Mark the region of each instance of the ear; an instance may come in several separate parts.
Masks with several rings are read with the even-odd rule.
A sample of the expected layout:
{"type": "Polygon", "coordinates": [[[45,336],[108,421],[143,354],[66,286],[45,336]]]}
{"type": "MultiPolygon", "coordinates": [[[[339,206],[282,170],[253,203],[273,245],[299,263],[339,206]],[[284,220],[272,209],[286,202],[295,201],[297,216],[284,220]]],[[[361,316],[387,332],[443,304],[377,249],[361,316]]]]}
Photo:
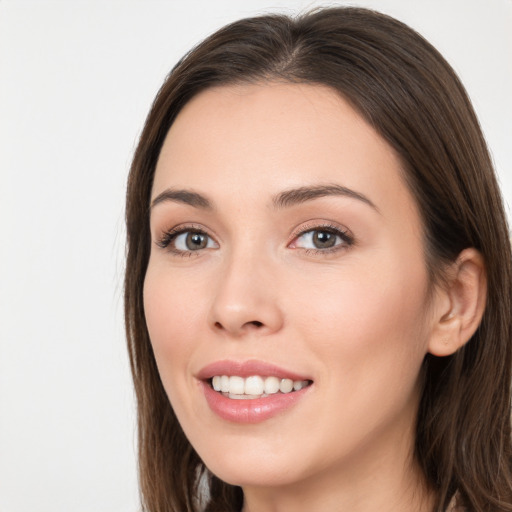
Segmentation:
{"type": "Polygon", "coordinates": [[[462,251],[455,262],[450,266],[446,283],[440,286],[435,297],[433,327],[428,346],[428,351],[435,356],[445,356],[453,354],[471,338],[479,326],[485,309],[487,290],[487,281],[484,262],[480,253],[476,249],[470,248],[462,251]]]}

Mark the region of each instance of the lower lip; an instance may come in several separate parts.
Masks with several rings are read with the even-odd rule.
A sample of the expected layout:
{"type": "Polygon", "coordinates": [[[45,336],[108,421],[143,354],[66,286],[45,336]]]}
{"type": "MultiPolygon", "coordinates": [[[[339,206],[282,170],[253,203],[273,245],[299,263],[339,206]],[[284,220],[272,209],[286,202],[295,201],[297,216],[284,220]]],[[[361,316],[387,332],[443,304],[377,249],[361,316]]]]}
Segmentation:
{"type": "Polygon", "coordinates": [[[231,399],[212,389],[209,383],[202,381],[203,388],[206,400],[211,410],[220,417],[231,422],[248,424],[262,422],[291,408],[304,397],[311,387],[311,385],[299,391],[295,391],[288,393],[278,393],[270,395],[264,398],[250,399],[231,399]]]}

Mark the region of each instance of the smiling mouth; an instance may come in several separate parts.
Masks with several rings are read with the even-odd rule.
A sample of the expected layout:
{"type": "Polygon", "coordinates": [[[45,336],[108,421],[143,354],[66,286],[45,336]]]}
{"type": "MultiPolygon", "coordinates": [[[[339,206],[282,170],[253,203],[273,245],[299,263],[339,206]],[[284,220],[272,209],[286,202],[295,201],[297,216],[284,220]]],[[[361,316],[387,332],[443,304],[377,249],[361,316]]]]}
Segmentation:
{"type": "Polygon", "coordinates": [[[312,380],[295,380],[273,376],[263,376],[255,375],[244,378],[240,376],[217,375],[209,379],[210,387],[227,398],[238,400],[243,400],[265,398],[273,395],[294,393],[311,385],[312,380]]]}

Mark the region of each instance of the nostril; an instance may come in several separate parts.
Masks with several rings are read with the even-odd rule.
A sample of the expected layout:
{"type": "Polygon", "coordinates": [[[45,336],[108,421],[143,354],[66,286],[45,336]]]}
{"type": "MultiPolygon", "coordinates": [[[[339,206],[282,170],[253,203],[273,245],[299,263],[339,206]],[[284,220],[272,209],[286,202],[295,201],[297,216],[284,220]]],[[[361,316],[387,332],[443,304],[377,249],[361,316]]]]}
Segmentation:
{"type": "Polygon", "coordinates": [[[213,325],[215,330],[222,331],[226,330],[227,331],[234,333],[242,334],[243,332],[248,331],[254,329],[258,330],[265,327],[265,323],[257,320],[249,321],[242,324],[243,325],[237,324],[233,325],[227,324],[223,324],[222,322],[216,321],[213,325]]]}

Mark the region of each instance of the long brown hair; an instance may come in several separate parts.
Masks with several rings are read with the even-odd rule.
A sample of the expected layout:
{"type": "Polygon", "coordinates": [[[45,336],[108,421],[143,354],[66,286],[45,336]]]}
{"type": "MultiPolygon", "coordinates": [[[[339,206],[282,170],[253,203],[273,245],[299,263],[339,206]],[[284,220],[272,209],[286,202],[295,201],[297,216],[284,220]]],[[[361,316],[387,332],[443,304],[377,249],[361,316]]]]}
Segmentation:
{"type": "Polygon", "coordinates": [[[240,488],[228,485],[209,473],[184,435],[160,381],[145,322],[142,292],[150,252],[149,201],[156,163],[167,132],[182,107],[203,89],[224,84],[277,81],[323,84],[339,92],[401,156],[406,181],[419,205],[425,232],[425,258],[433,283],[439,278],[441,266],[454,260],[463,248],[474,247],[484,256],[488,282],[487,304],[482,322],[472,339],[453,356],[438,358],[428,355],[424,363],[424,385],[417,421],[416,454],[427,480],[437,494],[435,512],[444,511],[455,493],[470,511],[512,511],[510,396],[512,356],[511,339],[512,274],[509,236],[501,198],[488,150],[467,94],[451,67],[427,41],[409,27],[387,16],[365,9],[339,7],[319,10],[294,18],[281,15],[269,15],[238,21],[216,32],[183,58],[170,73],[154,101],[138,144],[128,182],[126,215],[128,244],[125,286],[125,314],[128,343],[138,405],[140,482],[144,509],[153,512],[240,511],[243,498],[240,488]]]}

